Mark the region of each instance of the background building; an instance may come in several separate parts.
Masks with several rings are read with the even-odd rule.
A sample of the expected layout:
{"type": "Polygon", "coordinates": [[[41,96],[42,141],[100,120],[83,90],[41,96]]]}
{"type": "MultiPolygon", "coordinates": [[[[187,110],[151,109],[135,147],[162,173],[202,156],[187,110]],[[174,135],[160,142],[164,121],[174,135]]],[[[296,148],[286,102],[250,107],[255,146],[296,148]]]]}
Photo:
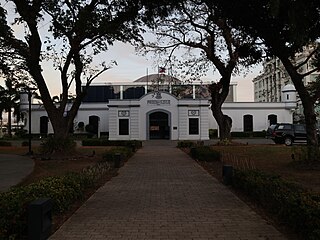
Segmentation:
{"type": "MultiPolygon", "coordinates": [[[[253,79],[254,89],[254,102],[279,102],[283,101],[282,96],[282,91],[283,87],[289,84],[292,84],[291,79],[280,60],[276,57],[273,58],[263,63],[263,68],[262,73],[253,79]]],[[[293,60],[296,66],[302,64],[298,71],[303,74],[309,72],[314,68],[312,65],[312,58],[308,59],[310,55],[315,49],[314,45],[309,45],[311,46],[304,47],[302,52],[297,53],[293,60]]],[[[303,114],[303,110],[301,102],[297,94],[297,106],[294,113],[296,121],[300,121],[303,114]]],[[[316,80],[320,73],[318,71],[304,77],[303,81],[304,85],[305,85],[316,80]]]]}

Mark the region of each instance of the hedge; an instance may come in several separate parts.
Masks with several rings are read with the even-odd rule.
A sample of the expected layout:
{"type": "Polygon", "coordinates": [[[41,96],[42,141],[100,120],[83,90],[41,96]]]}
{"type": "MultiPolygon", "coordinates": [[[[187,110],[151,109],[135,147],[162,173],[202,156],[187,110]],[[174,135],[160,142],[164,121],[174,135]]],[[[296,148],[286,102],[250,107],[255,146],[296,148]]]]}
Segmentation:
{"type": "Polygon", "coordinates": [[[103,159],[106,161],[113,162],[115,159],[115,154],[119,154],[121,155],[121,159],[127,159],[132,156],[133,152],[131,148],[125,147],[119,147],[109,150],[105,153],[104,152],[103,159]]]}
{"type": "Polygon", "coordinates": [[[289,226],[300,234],[304,239],[313,240],[320,239],[320,195],[314,193],[308,192],[294,183],[286,181],[277,176],[270,175],[257,171],[250,170],[246,171],[234,170],[233,186],[238,189],[244,192],[273,214],[275,214],[289,226]]]}
{"type": "Polygon", "coordinates": [[[25,186],[12,188],[6,192],[0,193],[0,239],[23,239],[27,233],[27,208],[29,203],[39,198],[51,198],[53,201],[53,214],[61,213],[69,209],[69,208],[74,201],[84,198],[85,190],[92,186],[109,170],[110,164],[106,162],[84,169],[81,173],[72,173],[59,177],[51,177],[45,178],[35,183],[25,186]]]}
{"type": "Polygon", "coordinates": [[[0,140],[0,146],[12,146],[11,142],[0,140]]]}
{"type": "Polygon", "coordinates": [[[209,129],[209,139],[213,139],[218,137],[218,130],[216,129],[209,129]]]}
{"type": "Polygon", "coordinates": [[[259,137],[260,137],[264,138],[266,135],[266,131],[264,130],[262,131],[246,132],[231,132],[231,137],[242,138],[259,137]]]}
{"type": "Polygon", "coordinates": [[[210,161],[219,161],[220,159],[220,154],[219,152],[214,150],[209,146],[201,146],[199,147],[194,147],[190,149],[190,153],[192,157],[192,158],[196,159],[200,161],[205,161],[209,162],[210,161]]]}
{"type": "Polygon", "coordinates": [[[194,146],[196,144],[192,141],[191,141],[185,140],[187,141],[180,141],[177,143],[177,147],[180,148],[190,148],[194,146]]]}

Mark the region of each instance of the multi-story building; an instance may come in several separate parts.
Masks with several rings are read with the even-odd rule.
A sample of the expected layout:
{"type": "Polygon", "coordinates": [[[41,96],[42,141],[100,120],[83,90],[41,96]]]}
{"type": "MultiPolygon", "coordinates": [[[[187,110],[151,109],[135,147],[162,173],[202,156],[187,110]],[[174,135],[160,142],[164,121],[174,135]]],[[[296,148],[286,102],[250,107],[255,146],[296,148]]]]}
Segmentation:
{"type": "MultiPolygon", "coordinates": [[[[281,102],[281,91],[284,86],[292,83],[290,77],[279,59],[275,57],[263,63],[263,69],[262,73],[253,79],[254,87],[254,102],[281,102]]],[[[314,45],[309,46],[304,48],[303,51],[296,54],[293,60],[297,67],[305,61],[307,62],[299,68],[300,73],[307,73],[313,69],[312,62],[312,58],[307,59],[313,50],[314,52],[314,45]]],[[[314,81],[319,74],[319,72],[316,72],[304,77],[303,81],[306,86],[310,82],[314,81]]]]}
{"type": "MultiPolygon", "coordinates": [[[[254,102],[281,102],[284,100],[281,99],[283,87],[289,84],[292,84],[291,78],[285,69],[281,61],[277,57],[273,57],[273,58],[263,63],[263,69],[262,73],[253,79],[254,89],[254,102]]],[[[295,66],[300,66],[299,72],[303,74],[307,73],[314,68],[312,63],[313,59],[309,57],[311,53],[315,50],[315,45],[310,45],[303,48],[303,51],[296,54],[294,59],[293,59],[295,66]]],[[[294,121],[300,122],[304,119],[303,115],[303,111],[302,102],[297,94],[297,106],[294,112],[294,121]]],[[[303,82],[305,86],[311,82],[315,81],[318,76],[319,76],[320,72],[314,72],[309,74],[304,77],[303,82]]]]}

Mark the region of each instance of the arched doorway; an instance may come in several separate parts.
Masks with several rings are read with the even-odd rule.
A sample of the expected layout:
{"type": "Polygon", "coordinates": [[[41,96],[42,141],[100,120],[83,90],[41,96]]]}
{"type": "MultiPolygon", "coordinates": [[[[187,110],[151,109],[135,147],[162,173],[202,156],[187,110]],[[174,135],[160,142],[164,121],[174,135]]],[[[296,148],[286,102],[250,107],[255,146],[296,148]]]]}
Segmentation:
{"type": "Polygon", "coordinates": [[[48,124],[49,120],[47,116],[41,116],[40,119],[40,135],[43,136],[47,136],[48,132],[48,124]]]}
{"type": "Polygon", "coordinates": [[[160,111],[156,111],[149,114],[149,139],[170,139],[170,132],[169,115],[168,113],[160,111]]]}
{"type": "Polygon", "coordinates": [[[99,128],[99,124],[100,118],[97,116],[91,115],[93,116],[89,116],[89,125],[91,126],[90,128],[90,132],[96,135],[98,135],[99,128]]]}
{"type": "Polygon", "coordinates": [[[244,127],[244,132],[252,132],[253,130],[253,116],[251,115],[244,115],[243,118],[243,122],[244,124],[243,129],[244,127]]]}

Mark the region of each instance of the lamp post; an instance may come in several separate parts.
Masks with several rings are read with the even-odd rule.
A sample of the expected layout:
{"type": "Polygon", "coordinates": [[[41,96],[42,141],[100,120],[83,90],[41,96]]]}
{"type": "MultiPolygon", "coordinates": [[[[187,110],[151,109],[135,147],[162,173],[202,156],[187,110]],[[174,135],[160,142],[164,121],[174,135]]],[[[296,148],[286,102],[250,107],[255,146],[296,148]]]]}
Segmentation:
{"type": "Polygon", "coordinates": [[[28,154],[31,155],[33,154],[32,149],[31,138],[32,140],[31,125],[32,127],[31,120],[32,102],[31,104],[32,97],[32,93],[34,92],[31,92],[37,89],[35,88],[26,88],[26,89],[28,93],[28,97],[29,109],[28,113],[29,117],[28,116],[29,120],[28,123],[29,127],[28,142],[28,154]]]}

